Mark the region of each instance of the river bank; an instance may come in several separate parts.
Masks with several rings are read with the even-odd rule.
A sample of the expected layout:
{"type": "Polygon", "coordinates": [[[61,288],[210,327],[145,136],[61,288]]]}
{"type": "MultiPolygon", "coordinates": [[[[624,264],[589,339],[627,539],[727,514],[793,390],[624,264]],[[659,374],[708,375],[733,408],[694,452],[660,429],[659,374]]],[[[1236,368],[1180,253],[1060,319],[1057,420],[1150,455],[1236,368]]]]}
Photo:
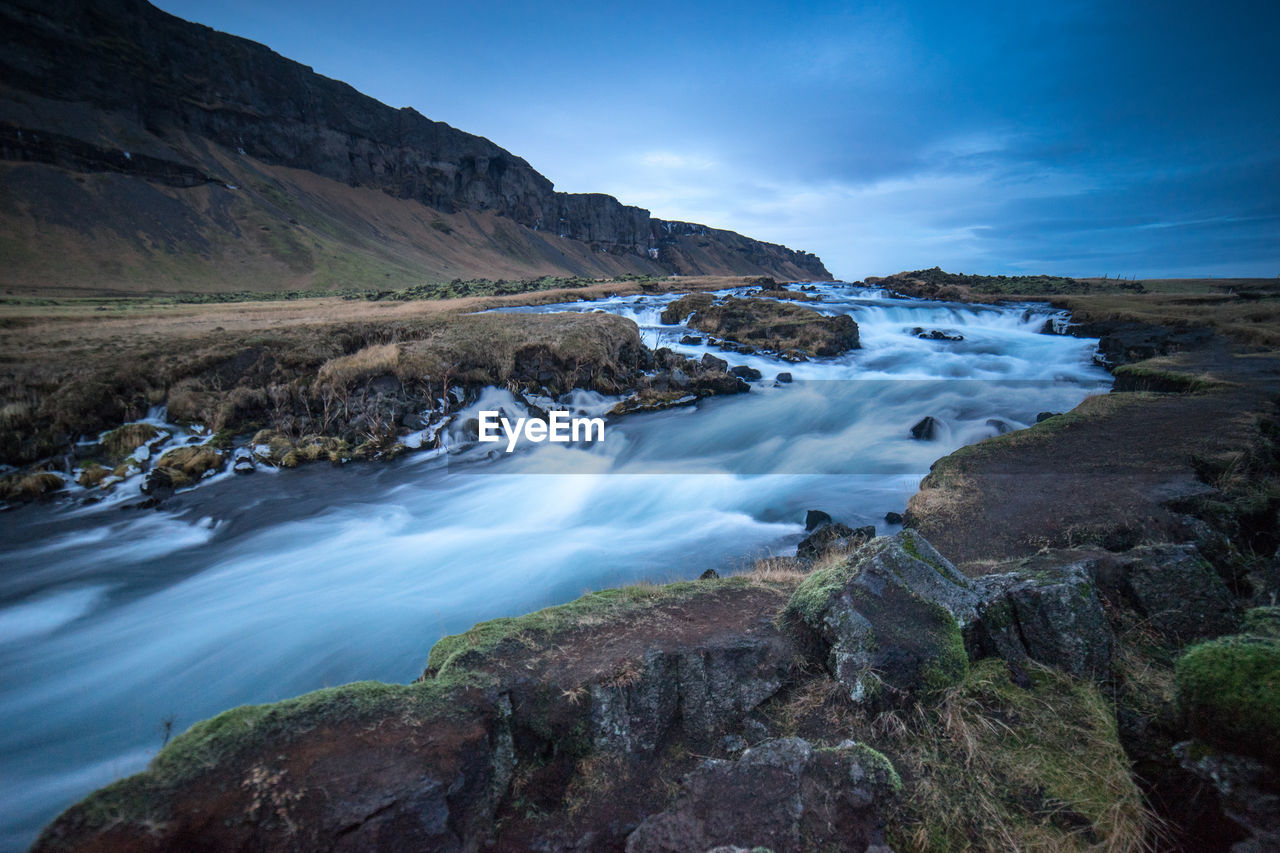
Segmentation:
{"type": "MultiPolygon", "coordinates": [[[[1110,384],[1106,372],[1092,362],[1092,341],[1041,334],[1046,312],[900,301],[854,287],[822,294],[822,309],[856,316],[862,347],[839,357],[797,362],[679,341],[697,332],[660,322],[666,296],[640,295],[531,309],[550,313],[612,311],[636,323],[643,344],[698,361],[710,354],[762,372],[749,393],[711,397],[695,405],[612,419],[603,444],[558,452],[546,447],[496,458],[410,452],[389,463],[322,464],[201,481],[146,512],[122,512],[108,501],[32,503],[0,516],[0,545],[10,563],[27,567],[5,578],[7,643],[0,650],[5,684],[20,685],[0,701],[7,737],[0,745],[14,816],[31,836],[60,806],[121,775],[141,769],[163,740],[167,719],[175,732],[234,705],[270,701],[361,678],[406,682],[419,673],[432,642],[481,621],[572,600],[584,590],[740,571],[760,556],[785,555],[803,538],[806,509],[821,506],[847,525],[894,531],[885,514],[902,511],[932,460],[969,441],[1033,423],[1039,411],[1059,411],[1110,384]],[[915,327],[961,330],[964,341],[935,341],[912,334],[915,327]],[[927,415],[940,423],[934,440],[913,439],[910,428],[927,415]],[[794,382],[774,385],[774,375],[786,371],[794,382]]],[[[509,391],[498,389],[498,407],[515,406],[509,391]]]]}
{"type": "MultiPolygon", "coordinates": [[[[1173,383],[1178,393],[1124,390],[1096,400],[1125,399],[1121,407],[1200,405],[1206,415],[1182,422],[1175,416],[1153,418],[1145,434],[1135,424],[1113,456],[1150,458],[1149,447],[1158,446],[1169,468],[1156,467],[1141,487],[1149,489],[1149,502],[1180,518],[1181,528],[1144,523],[1134,532],[1127,516],[1112,519],[1107,498],[1133,486],[1126,475],[1108,481],[1090,462],[1092,452],[1105,447],[1116,424],[1100,416],[1098,403],[983,443],[939,462],[922,495],[933,495],[926,505],[914,498],[907,523],[931,528],[930,535],[943,539],[948,532],[975,530],[1004,549],[999,553],[969,552],[952,557],[956,543],[941,545],[938,558],[956,560],[971,578],[955,574],[952,583],[973,599],[978,617],[948,602],[967,652],[963,664],[942,640],[908,655],[919,666],[935,658],[949,663],[924,680],[871,660],[871,670],[887,676],[888,689],[872,704],[855,698],[859,667],[848,668],[841,661],[858,659],[851,640],[821,630],[830,597],[866,571],[845,571],[869,555],[856,550],[810,572],[785,560],[723,562],[725,553],[743,554],[746,542],[796,541],[803,536],[804,507],[822,507],[850,525],[874,524],[878,533],[892,534],[897,528],[883,521],[884,511],[903,507],[922,471],[937,454],[1001,430],[988,424],[1000,406],[1015,426],[1033,425],[1039,411],[1066,411],[1074,405],[1045,403],[1036,398],[1063,368],[1038,347],[1079,347],[1078,369],[1092,370],[1092,342],[1041,334],[1046,315],[1024,319],[1018,311],[955,308],[872,299],[854,307],[866,348],[849,359],[860,375],[896,376],[888,388],[907,386],[900,401],[873,382],[861,384],[842,406],[873,393],[859,410],[839,409],[829,431],[842,421],[856,423],[861,455],[843,468],[820,466],[820,475],[841,471],[845,477],[798,476],[797,462],[763,441],[783,423],[797,424],[779,417],[781,411],[797,411],[793,389],[761,387],[740,398],[706,401],[692,419],[679,410],[642,416],[633,429],[651,423],[654,438],[672,449],[665,462],[681,459],[679,448],[697,448],[714,471],[748,471],[749,478],[734,476],[722,484],[697,476],[624,490],[641,506],[600,531],[599,549],[588,546],[580,564],[597,564],[606,553],[612,563],[636,566],[636,574],[616,576],[611,585],[655,577],[644,565],[672,567],[674,555],[682,576],[691,579],[710,566],[739,577],[675,588],[639,586],[591,599],[595,605],[569,610],[567,619],[506,620],[481,626],[439,644],[431,654],[427,678],[411,688],[347,688],[279,706],[227,716],[219,726],[194,730],[146,775],[112,789],[62,818],[44,841],[48,844],[150,844],[172,848],[193,832],[211,832],[216,825],[265,845],[341,846],[328,827],[340,824],[351,843],[392,847],[406,843],[404,815],[431,813],[441,817],[435,841],[466,845],[490,835],[501,849],[522,849],[535,842],[557,849],[663,848],[663,836],[708,826],[706,790],[739,791],[744,798],[767,783],[797,793],[806,815],[829,815],[847,837],[890,840],[897,849],[921,849],[1001,838],[1010,843],[1125,847],[1142,838],[1175,837],[1177,829],[1161,828],[1159,812],[1175,815],[1193,801],[1202,820],[1193,838],[1234,839],[1217,803],[1206,804],[1213,787],[1168,757],[1179,732],[1187,733],[1175,712],[1172,670],[1182,648],[1205,635],[1205,626],[1159,626],[1160,600],[1186,600],[1186,584],[1153,590],[1140,579],[1165,575],[1202,582],[1201,594],[1213,598],[1221,590],[1202,572],[1176,567],[1187,564],[1185,552],[1167,553],[1154,546],[1167,541],[1206,557],[1219,584],[1226,585],[1240,603],[1266,595],[1266,528],[1240,524],[1268,514],[1265,496],[1259,515],[1256,491],[1232,489],[1230,477],[1205,488],[1203,463],[1189,481],[1175,464],[1211,436],[1215,449],[1261,461],[1236,483],[1255,482],[1266,469],[1265,429],[1218,429],[1211,413],[1236,405],[1239,423],[1264,412],[1271,375],[1265,357],[1220,349],[1210,368],[1172,370],[1168,363],[1129,370],[1129,383],[1173,383]],[[312,796],[327,785],[324,768],[334,762],[353,767],[419,731],[458,733],[422,741],[404,755],[411,765],[377,777],[360,775],[359,789],[378,791],[377,804],[364,811],[359,796],[326,806],[312,796]],[[1083,510],[1101,516],[1094,525],[1005,540],[996,535],[1005,520],[1014,530],[1037,530],[1052,520],[1025,499],[1059,476],[1067,484],[1061,494],[1090,498],[1083,510]],[[948,403],[945,393],[957,385],[932,386],[908,365],[924,365],[954,379],[952,368],[967,364],[970,378],[985,375],[988,381],[971,385],[974,395],[948,403]],[[263,745],[235,734],[244,714],[266,714],[263,725],[290,746],[280,763],[265,753],[263,745]],[[996,499],[1014,475],[1027,475],[1027,489],[989,520],[975,514],[982,506],[965,500],[974,481],[980,494],[996,499]],[[998,340],[1008,353],[1016,340],[1025,370],[1036,364],[1038,382],[1008,383],[1008,361],[989,352],[998,340]],[[750,523],[744,526],[722,517],[709,525],[698,514],[699,506],[724,506],[722,496],[733,494],[750,523]],[[924,413],[934,415],[946,428],[941,446],[910,439],[909,426],[924,413]],[[1051,447],[1064,434],[1072,440],[1058,451],[1032,457],[1024,469],[1009,467],[1025,447],[1051,447]],[[1063,629],[1066,616],[1086,619],[1093,632],[1083,648],[1066,641],[1078,631],[1063,629]],[[639,539],[667,539],[675,550],[634,560],[639,539]],[[966,350],[953,341],[924,339],[914,333],[919,326],[961,332],[966,350]],[[1084,592],[1085,610],[1046,611],[1037,601],[1076,601],[1075,592],[1084,592]],[[814,629],[761,630],[790,611],[814,629]],[[250,798],[225,800],[227,811],[200,811],[213,790],[250,798]],[[409,781],[453,778],[456,771],[463,786],[451,793],[409,781]],[[847,790],[831,780],[831,772],[852,773],[870,781],[847,790]],[[701,728],[689,728],[688,708],[709,701],[716,712],[698,717],[701,728]],[[635,622],[637,605],[659,609],[628,635],[623,626],[635,622]],[[1002,639],[1009,606],[1019,627],[1016,643],[1002,639]],[[1209,496],[1200,515],[1184,506],[1189,485],[1193,495],[1209,496]],[[148,841],[129,828],[139,821],[163,828],[148,841]],[[685,770],[695,774],[681,787],[639,785],[679,777],[685,770]],[[844,806],[823,806],[811,792],[833,790],[844,806]],[[375,743],[360,733],[374,723],[390,740],[375,743]],[[601,659],[590,667],[565,667],[593,650],[601,659]],[[869,478],[887,452],[899,462],[869,478]],[[649,512],[658,493],[669,504],[662,516],[649,512]],[[719,681],[700,680],[698,669],[730,674],[719,681]],[[735,456],[724,445],[746,445],[757,452],[735,456]],[[751,441],[742,440],[742,423],[757,424],[751,441]],[[1213,551],[1223,535],[1238,544],[1232,549],[1213,551]],[[872,495],[905,476],[911,485],[872,495]],[[895,767],[900,789],[873,752],[895,767]],[[948,480],[946,472],[962,462],[964,477],[948,480]],[[1083,762],[1094,771],[1083,777],[1070,769],[1083,762]],[[1106,540],[1118,528],[1131,531],[1127,539],[1106,540]],[[702,437],[680,433],[694,424],[706,431],[702,437]],[[972,411],[976,400],[987,400],[991,412],[972,411]],[[869,414],[884,414],[884,437],[869,414]],[[700,770],[703,755],[722,762],[700,770]],[[1082,743],[1090,744],[1086,763],[1078,758],[1082,743]],[[205,816],[179,820],[165,815],[189,813],[205,816]],[[1173,633],[1151,637],[1151,624],[1173,633]],[[961,777],[974,783],[961,790],[952,783],[961,777]],[[387,726],[409,725],[402,738],[387,726]],[[582,740],[578,722],[596,734],[582,740]],[[635,781],[630,798],[618,786],[635,781]],[[1239,397],[1239,386],[1248,384],[1256,390],[1239,397]],[[512,676],[532,664],[528,679],[512,676]],[[1140,788],[1156,808],[1144,808],[1140,788]],[[924,408],[902,404],[923,397],[924,408]],[[632,539],[615,533],[633,526],[632,539]],[[1036,768],[1029,776],[1018,777],[1022,767],[1036,768]],[[1016,738],[1014,748],[1005,744],[1010,731],[1016,738]],[[139,790],[147,806],[137,811],[139,790]],[[742,405],[761,407],[748,416],[742,405]],[[1126,765],[1138,761],[1131,779],[1126,765]],[[635,842],[626,839],[647,826],[635,842]],[[761,459],[775,460],[765,472],[761,459]],[[186,759],[199,754],[198,768],[186,759]],[[1013,571],[1021,580],[1003,580],[1013,571]],[[703,551],[688,551],[695,541],[703,551]]],[[[510,576],[530,584],[528,565],[544,553],[522,525],[511,542],[497,541],[483,556],[461,547],[459,557],[470,565],[485,564],[487,582],[497,576],[491,569],[515,553],[525,566],[510,576]]],[[[759,824],[720,822],[758,839],[773,839],[780,850],[815,830],[813,825],[778,817],[761,805],[759,824]]],[[[386,530],[382,573],[409,555],[394,526],[386,530]]],[[[908,564],[930,551],[926,540],[897,540],[889,549],[908,564]]],[[[324,536],[296,565],[309,566],[338,540],[324,536]]],[[[201,583],[183,595],[202,610],[215,587],[201,583]]],[[[1235,602],[1210,630],[1235,630],[1235,602]]],[[[628,504],[608,499],[591,518],[606,518],[628,504]]],[[[829,445],[830,456],[847,456],[854,446],[847,438],[829,445]]],[[[493,615],[525,612],[515,601],[499,601],[493,615]]],[[[817,371],[801,382],[822,381],[824,366],[816,361],[797,369],[817,371]]],[[[456,509],[494,505],[477,493],[456,509]]],[[[249,579],[266,569],[265,558],[236,576],[249,579]]],[[[551,599],[568,600],[576,593],[571,579],[551,599]]],[[[554,528],[582,534],[589,529],[557,519],[554,528]]],[[[742,803],[736,793],[719,799],[739,815],[742,803]]],[[[529,519],[531,510],[508,504],[511,519],[529,519]]],[[[650,456],[631,471],[651,472],[658,457],[650,456]]],[[[894,649],[902,640],[882,634],[877,645],[894,649]]],[[[806,409],[841,396],[805,397],[806,409]]],[[[244,540],[244,551],[260,551],[263,540],[244,540]]],[[[414,508],[398,524],[417,528],[414,508]]],[[[852,611],[876,619],[865,601],[852,611]]],[[[353,627],[364,619],[357,613],[341,616],[353,627]]],[[[348,549],[332,556],[340,563],[355,554],[348,549]]],[[[557,576],[564,581],[566,562],[559,558],[557,576]]],[[[661,312],[659,306],[640,306],[629,310],[661,312]]],[[[601,484],[596,499],[615,489],[601,484]]],[[[264,671],[279,673],[283,667],[263,664],[264,671]]],[[[389,626],[385,638],[405,633],[389,626]]],[[[503,492],[511,497],[524,490],[515,487],[503,492]]],[[[196,565],[194,578],[209,574],[196,565]]],[[[138,619],[137,609],[120,617],[138,619]]],[[[348,595],[343,610],[357,601],[348,595]]],[[[439,554],[440,542],[426,549],[439,554]]],[[[646,447],[642,439],[627,446],[646,447]]]]}

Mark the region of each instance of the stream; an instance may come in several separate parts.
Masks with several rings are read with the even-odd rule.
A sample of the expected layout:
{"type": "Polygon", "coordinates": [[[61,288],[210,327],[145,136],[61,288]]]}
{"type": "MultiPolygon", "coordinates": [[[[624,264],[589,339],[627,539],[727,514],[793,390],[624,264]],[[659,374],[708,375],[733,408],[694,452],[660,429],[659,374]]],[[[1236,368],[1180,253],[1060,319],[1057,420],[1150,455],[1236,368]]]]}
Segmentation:
{"type": "MultiPolygon", "coordinates": [[[[636,320],[647,343],[699,358],[704,351],[762,371],[749,394],[706,399],[693,406],[609,419],[604,442],[574,444],[464,445],[457,418],[448,452],[419,452],[390,463],[323,465],[219,477],[176,495],[159,510],[124,510],[120,499],[87,506],[72,500],[17,508],[0,519],[0,850],[22,850],[60,810],[101,785],[144,768],[168,736],[234,705],[267,702],[354,680],[410,681],[420,673],[433,642],[479,621],[561,603],[593,590],[644,580],[659,582],[743,570],[759,557],[795,552],[807,508],[821,508],[844,523],[893,533],[884,513],[902,511],[932,462],[965,444],[1034,423],[1039,412],[1061,412],[1110,387],[1110,376],[1092,360],[1097,341],[1039,333],[1054,311],[1045,305],[977,306],[891,298],[875,289],[819,284],[811,308],[854,317],[863,347],[842,357],[795,363],[679,342],[691,330],[659,323],[661,310],[675,295],[633,296],[508,311],[609,311],[636,320]],[[926,415],[940,423],[934,440],[913,440],[909,430],[926,415]],[[960,341],[920,339],[915,327],[964,336],[960,341]],[[784,370],[794,382],[773,381],[784,370]]],[[[604,412],[616,401],[581,391],[556,405],[590,415],[604,412]]],[[[521,409],[508,392],[490,388],[470,409],[521,409]]]]}

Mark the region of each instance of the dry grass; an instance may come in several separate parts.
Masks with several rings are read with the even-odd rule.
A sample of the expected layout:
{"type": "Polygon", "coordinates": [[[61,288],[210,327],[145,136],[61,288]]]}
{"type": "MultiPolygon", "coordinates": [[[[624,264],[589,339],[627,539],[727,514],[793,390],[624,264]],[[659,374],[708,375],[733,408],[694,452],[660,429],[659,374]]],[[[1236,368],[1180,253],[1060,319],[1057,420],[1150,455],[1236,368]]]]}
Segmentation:
{"type": "Polygon", "coordinates": [[[753,579],[768,583],[800,583],[810,572],[793,557],[784,557],[772,556],[758,559],[751,565],[746,574],[753,579]]]}
{"type": "Polygon", "coordinates": [[[400,361],[400,352],[398,344],[384,344],[365,347],[351,355],[339,357],[325,362],[318,371],[318,380],[337,386],[348,387],[360,381],[387,374],[394,374],[400,361]]]}
{"type": "Polygon", "coordinates": [[[1130,776],[1128,760],[1117,738],[1113,708],[1093,684],[1076,680],[1052,669],[1030,664],[1031,689],[1013,686],[1003,660],[987,659],[975,663],[965,681],[945,692],[936,704],[875,712],[853,705],[838,684],[824,673],[812,674],[784,697],[763,709],[775,734],[798,736],[829,743],[848,738],[865,743],[886,754],[904,780],[904,794],[889,813],[889,840],[895,851],[948,851],[952,850],[1131,851],[1153,849],[1161,828],[1130,776]]]}
{"type": "Polygon", "coordinates": [[[893,742],[884,745],[907,782],[907,796],[892,821],[895,849],[920,851],[958,849],[1133,851],[1151,848],[1157,827],[1131,777],[1126,756],[1118,743],[1112,711],[1096,688],[1044,667],[1033,668],[1034,689],[1025,691],[1010,684],[1002,660],[980,662],[965,683],[949,691],[936,709],[918,709],[897,726],[878,724],[893,742]]]}
{"type": "Polygon", "coordinates": [[[223,463],[223,458],[217,450],[207,446],[186,446],[167,451],[158,461],[155,467],[165,469],[171,478],[174,486],[185,486],[200,479],[206,472],[219,469],[223,463]]]}
{"type": "MultiPolygon", "coordinates": [[[[623,361],[640,353],[635,325],[612,315],[465,314],[488,307],[586,295],[576,291],[501,298],[389,304],[323,299],[290,302],[172,306],[136,304],[99,313],[91,303],[0,306],[0,401],[0,459],[25,464],[63,452],[70,441],[143,416],[151,405],[166,403],[173,418],[214,428],[255,429],[268,425],[297,434],[328,430],[335,415],[316,395],[325,385],[331,394],[346,391],[363,377],[392,366],[401,381],[432,382],[435,397],[447,383],[469,382],[504,384],[511,379],[517,355],[537,346],[583,388],[602,381],[602,389],[613,389],[623,361]],[[305,422],[320,419],[321,430],[305,422]],[[322,370],[329,381],[315,382],[322,370]]],[[[720,286],[725,281],[680,282],[680,286],[720,286]]]]}
{"type": "Polygon", "coordinates": [[[1182,280],[1181,284],[1190,290],[1183,292],[1117,293],[1071,295],[1051,298],[1052,305],[1072,311],[1075,321],[1132,321],[1168,326],[1208,326],[1238,343],[1255,346],[1280,347],[1280,302],[1270,293],[1267,298],[1255,300],[1219,292],[1193,292],[1204,280],[1182,280]]]}
{"type": "Polygon", "coordinates": [[[107,433],[102,438],[102,446],[111,459],[122,459],[144,444],[158,437],[160,433],[156,427],[150,424],[142,423],[133,423],[124,425],[107,433]]]}
{"type": "Polygon", "coordinates": [[[5,500],[22,499],[26,500],[38,498],[62,489],[65,484],[62,478],[52,472],[32,472],[34,473],[11,475],[0,478],[0,498],[5,500]]]}

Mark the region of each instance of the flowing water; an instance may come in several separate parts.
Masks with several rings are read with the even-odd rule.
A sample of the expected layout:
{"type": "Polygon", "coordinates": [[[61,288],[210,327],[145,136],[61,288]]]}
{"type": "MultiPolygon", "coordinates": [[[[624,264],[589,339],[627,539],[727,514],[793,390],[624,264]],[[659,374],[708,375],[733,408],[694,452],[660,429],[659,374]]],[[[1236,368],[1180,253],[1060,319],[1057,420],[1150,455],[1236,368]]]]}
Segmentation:
{"type": "MultiPolygon", "coordinates": [[[[498,445],[462,446],[461,416],[448,436],[451,452],[422,452],[394,462],[222,476],[176,496],[160,510],[122,510],[123,500],[22,507],[0,518],[0,849],[21,849],[61,809],[94,788],[143,768],[169,734],[235,705],[270,701],[353,680],[407,681],[418,675],[434,640],[486,619],[564,602],[584,592],[640,580],[664,581],[745,568],[757,557],[794,552],[807,508],[820,508],[852,526],[871,524],[886,533],[885,512],[901,511],[933,461],[962,445],[1034,422],[1038,412],[1067,410],[1111,381],[1091,360],[1097,341],[1039,334],[1052,311],[1045,306],[988,307],[889,299],[872,290],[822,285],[814,308],[855,317],[864,347],[843,357],[794,364],[709,350],[764,373],[748,394],[705,400],[695,406],[610,420],[605,441],[592,444],[524,444],[508,455],[498,445]],[[909,428],[927,415],[941,424],[934,441],[912,440],[909,428]],[[964,341],[921,340],[913,327],[962,334],[964,341]],[[797,380],[786,385],[772,381],[783,370],[797,380]]],[[[677,343],[690,330],[659,324],[668,296],[640,296],[517,310],[609,311],[636,320],[647,342],[697,357],[708,348],[677,343]]],[[[597,414],[615,401],[578,391],[557,406],[597,414]]],[[[492,388],[470,408],[522,409],[509,394],[492,388]]]]}

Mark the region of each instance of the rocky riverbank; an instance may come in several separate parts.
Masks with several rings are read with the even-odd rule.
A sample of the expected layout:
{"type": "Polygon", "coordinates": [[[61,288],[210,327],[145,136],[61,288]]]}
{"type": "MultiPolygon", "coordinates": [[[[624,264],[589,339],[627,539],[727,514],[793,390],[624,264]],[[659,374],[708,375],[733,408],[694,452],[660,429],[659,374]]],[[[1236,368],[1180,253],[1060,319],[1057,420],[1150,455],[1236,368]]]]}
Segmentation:
{"type": "MultiPolygon", "coordinates": [[[[164,351],[155,346],[115,353],[96,364],[65,364],[55,386],[44,377],[12,377],[15,393],[38,401],[8,405],[0,442],[5,460],[23,466],[0,478],[0,499],[22,502],[54,494],[72,482],[92,490],[91,498],[134,476],[145,476],[149,502],[228,467],[247,474],[257,463],[289,468],[307,462],[391,459],[409,451],[439,447],[445,425],[489,386],[510,389],[535,417],[574,389],[621,397],[614,414],[659,409],[716,395],[746,392],[753,374],[717,358],[688,359],[667,349],[645,347],[635,322],[606,313],[523,314],[513,313],[462,313],[445,301],[442,309],[362,322],[309,323],[289,328],[257,328],[233,334],[217,329],[199,336],[167,337],[164,351]],[[163,405],[165,420],[132,421],[163,405]]],[[[857,326],[847,317],[834,318],[769,299],[732,297],[738,315],[777,330],[776,315],[794,308],[805,312],[802,327],[840,322],[840,335],[857,337],[857,326]]],[[[761,286],[761,279],[716,280],[707,283],[761,286]]],[[[48,370],[48,365],[32,364],[29,372],[48,370]]]]}
{"type": "Polygon", "coordinates": [[[434,646],[421,679],[410,685],[354,684],[271,705],[236,709],[196,726],[164,749],[146,772],[102,789],[48,826],[36,849],[342,849],[677,850],[764,846],[774,850],[1015,848],[1225,850],[1275,847],[1277,661],[1275,631],[1280,457],[1274,445],[1280,366],[1274,356],[1210,334],[1199,346],[1116,369],[1117,391],[941,459],[907,508],[907,531],[875,539],[814,512],[802,559],[774,558],[732,577],[608,590],[523,617],[488,621],[434,646]]]}

